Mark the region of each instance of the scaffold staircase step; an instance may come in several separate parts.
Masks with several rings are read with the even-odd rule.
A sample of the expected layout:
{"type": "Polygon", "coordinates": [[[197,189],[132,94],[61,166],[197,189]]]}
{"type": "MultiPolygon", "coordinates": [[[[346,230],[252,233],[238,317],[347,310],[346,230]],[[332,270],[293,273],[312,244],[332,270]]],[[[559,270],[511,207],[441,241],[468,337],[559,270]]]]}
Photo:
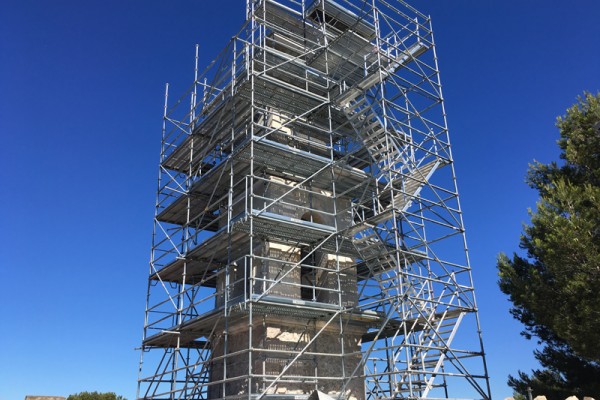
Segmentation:
{"type": "Polygon", "coordinates": [[[373,107],[373,105],[367,102],[367,98],[363,96],[361,99],[354,103],[355,109],[356,111],[352,114],[348,116],[349,121],[353,121],[360,120],[358,121],[364,120],[366,115],[368,115],[373,107]],[[365,103],[367,103],[365,107],[365,103]]]}
{"type": "Polygon", "coordinates": [[[417,168],[404,176],[401,183],[400,192],[393,197],[393,201],[388,206],[388,208],[393,206],[396,209],[402,212],[406,211],[412,204],[412,202],[420,193],[423,188],[429,181],[432,175],[441,164],[440,160],[434,160],[417,168]]]}
{"type": "Polygon", "coordinates": [[[436,387],[443,387],[443,384],[432,385],[428,385],[427,381],[420,379],[414,379],[409,383],[397,383],[395,391],[394,389],[395,398],[421,398],[425,397],[422,393],[436,387]]]}

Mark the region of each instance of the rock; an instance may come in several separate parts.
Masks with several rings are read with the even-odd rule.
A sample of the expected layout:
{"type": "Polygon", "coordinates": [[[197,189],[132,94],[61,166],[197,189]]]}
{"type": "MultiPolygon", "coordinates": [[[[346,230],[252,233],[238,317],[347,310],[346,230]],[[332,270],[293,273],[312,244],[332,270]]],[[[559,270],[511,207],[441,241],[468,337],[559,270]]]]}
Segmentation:
{"type": "Polygon", "coordinates": [[[33,396],[29,395],[25,397],[25,400],[66,400],[66,398],[65,397],[57,396],[33,396]]]}
{"type": "Polygon", "coordinates": [[[532,400],[547,400],[546,396],[541,395],[539,395],[537,396],[532,400]]]}
{"type": "Polygon", "coordinates": [[[579,400],[577,396],[571,396],[566,399],[567,400],[579,400]]]}

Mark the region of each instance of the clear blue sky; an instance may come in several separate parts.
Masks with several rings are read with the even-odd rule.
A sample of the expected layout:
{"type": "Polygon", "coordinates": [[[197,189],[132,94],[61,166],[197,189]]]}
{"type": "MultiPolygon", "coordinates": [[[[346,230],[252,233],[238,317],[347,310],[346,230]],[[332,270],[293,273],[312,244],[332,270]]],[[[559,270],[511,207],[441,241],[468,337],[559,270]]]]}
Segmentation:
{"type": "MultiPolygon", "coordinates": [[[[194,44],[201,45],[201,64],[206,64],[238,29],[244,12],[244,0],[145,1],[3,0],[0,15],[0,225],[0,270],[3,274],[0,295],[0,400],[23,399],[26,394],[65,395],[85,390],[114,391],[134,400],[141,338],[157,170],[164,82],[172,82],[172,93],[181,93],[193,79],[194,44]]],[[[507,374],[534,368],[533,344],[520,337],[521,326],[508,315],[509,303],[497,288],[495,262],[498,251],[516,251],[522,224],[528,220],[527,208],[535,205],[536,195],[522,182],[529,162],[535,159],[544,162],[557,159],[555,119],[585,90],[600,91],[600,3],[596,0],[496,0],[419,0],[414,3],[433,18],[448,115],[494,396],[501,399],[512,394],[506,384],[507,374]]]]}

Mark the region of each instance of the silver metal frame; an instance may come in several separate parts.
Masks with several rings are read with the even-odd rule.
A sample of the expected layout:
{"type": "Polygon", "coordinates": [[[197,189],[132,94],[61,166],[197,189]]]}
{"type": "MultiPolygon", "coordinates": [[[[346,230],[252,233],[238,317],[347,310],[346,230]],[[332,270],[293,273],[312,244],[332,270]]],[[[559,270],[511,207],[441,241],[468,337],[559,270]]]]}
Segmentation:
{"type": "Polygon", "coordinates": [[[420,398],[491,398],[446,118],[430,19],[401,0],[247,0],[247,21],[222,52],[201,72],[196,48],[195,82],[181,98],[171,103],[166,89],[157,195],[138,393],[140,399],[209,398],[210,387],[220,386],[221,398],[239,399],[286,398],[272,389],[289,382],[308,382],[318,390],[321,382],[337,382],[341,398],[353,379],[365,380],[365,399],[420,398]],[[294,316],[312,332],[293,352],[259,347],[251,335],[267,316],[294,316]],[[256,242],[264,237],[294,248],[310,246],[297,262],[256,252],[256,242]],[[342,376],[315,367],[313,374],[299,376],[295,367],[310,358],[327,357],[341,364],[342,376]],[[313,345],[325,331],[339,330],[341,353],[314,352],[313,345]],[[243,320],[249,325],[246,349],[229,352],[230,327],[243,320]],[[363,329],[360,355],[345,347],[344,334],[355,325],[363,329]],[[336,285],[326,288],[315,279],[299,283],[287,278],[301,270],[336,281],[336,285]],[[275,279],[259,276],[251,266],[267,260],[282,271],[275,279]],[[258,356],[284,359],[277,373],[256,367],[258,356]],[[243,354],[248,361],[247,374],[228,377],[227,368],[243,354]],[[307,262],[317,252],[326,252],[336,261],[333,269],[307,262]],[[283,288],[313,294],[301,300],[272,295],[283,288]],[[357,284],[357,302],[349,302],[342,290],[349,280],[357,284]],[[277,212],[282,207],[301,208],[306,218],[288,218],[277,212]],[[345,370],[347,357],[361,357],[354,370],[345,370]],[[302,206],[290,201],[291,195],[313,200],[302,206]],[[242,394],[227,391],[242,381],[247,389],[242,394]],[[338,301],[319,302],[317,292],[324,293],[338,301]],[[272,184],[275,195],[255,190],[272,184]],[[223,368],[215,381],[212,368],[223,368]]]}

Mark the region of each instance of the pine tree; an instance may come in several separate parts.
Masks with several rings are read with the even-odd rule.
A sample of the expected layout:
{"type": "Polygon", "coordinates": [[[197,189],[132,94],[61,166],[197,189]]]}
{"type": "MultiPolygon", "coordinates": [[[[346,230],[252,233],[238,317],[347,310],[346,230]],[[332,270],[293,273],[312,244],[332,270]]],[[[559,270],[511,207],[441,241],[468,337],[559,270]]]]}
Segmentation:
{"type": "Polygon", "coordinates": [[[96,391],[90,392],[84,391],[86,392],[82,392],[75,394],[69,395],[66,400],[127,400],[123,396],[117,395],[113,392],[109,392],[101,393],[96,391]]]}
{"type": "Polygon", "coordinates": [[[539,192],[540,198],[535,212],[530,211],[531,224],[525,227],[520,240],[520,247],[527,252],[525,257],[515,253],[511,258],[501,253],[498,260],[500,290],[508,295],[513,305],[510,313],[526,326],[523,335],[529,339],[535,337],[544,347],[534,355],[544,369],[533,371],[531,375],[519,371],[518,377],[509,377],[508,383],[518,394],[525,395],[528,385],[537,394],[544,394],[551,400],[561,400],[570,395],[600,397],[600,93],[595,96],[587,92],[575,105],[568,109],[566,115],[558,118],[560,158],[564,161],[547,164],[535,163],[531,165],[527,177],[528,184],[539,192]]]}

